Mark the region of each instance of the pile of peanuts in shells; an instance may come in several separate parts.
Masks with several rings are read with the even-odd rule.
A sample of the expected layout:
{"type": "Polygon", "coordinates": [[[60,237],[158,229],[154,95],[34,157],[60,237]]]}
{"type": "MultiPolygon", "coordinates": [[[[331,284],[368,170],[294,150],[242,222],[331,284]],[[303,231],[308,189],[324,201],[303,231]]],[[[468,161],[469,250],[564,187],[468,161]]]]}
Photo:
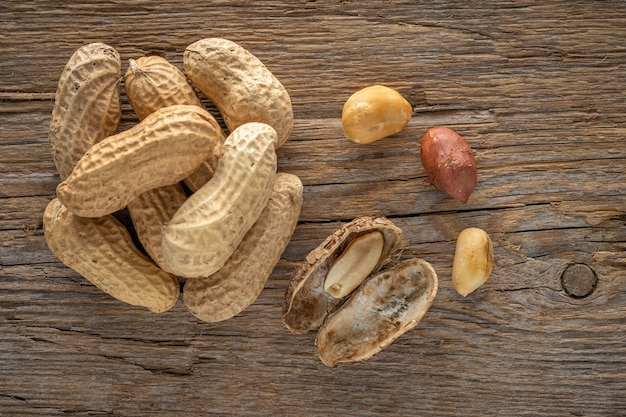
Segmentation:
{"type": "MultiPolygon", "coordinates": [[[[123,78],[125,95],[140,122],[127,130],[118,132],[121,115],[121,57],[114,48],[101,42],[84,45],[70,57],[59,80],[49,131],[50,150],[61,181],[44,214],[44,235],[49,248],[62,263],[117,300],[161,314],[173,307],[181,296],[191,314],[204,322],[219,322],[238,315],[258,298],[295,231],[303,201],[303,184],[295,174],[277,172],[277,150],[289,137],[294,123],[290,95],[276,77],[252,53],[236,43],[222,38],[206,38],[190,44],[183,53],[184,72],[160,56],[145,56],[130,60],[123,78]],[[227,129],[226,133],[196,94],[196,89],[215,105],[227,129]],[[127,208],[133,231],[119,221],[113,214],[127,208]],[[140,246],[130,235],[134,231],[140,246]]],[[[326,366],[368,360],[418,324],[434,302],[438,287],[437,273],[427,261],[416,257],[399,261],[404,232],[386,217],[359,217],[339,228],[307,256],[294,273],[284,297],[282,321],[291,333],[317,332],[315,347],[320,359],[326,366]]],[[[345,103],[341,117],[346,139],[365,145],[402,131],[413,115],[412,105],[395,90],[380,84],[359,89],[345,103]]],[[[465,204],[478,182],[473,150],[459,134],[443,125],[429,129],[421,140],[421,162],[433,186],[465,204]]],[[[476,227],[459,232],[452,268],[453,287],[464,297],[488,280],[493,264],[493,245],[487,233],[476,227]]]]}

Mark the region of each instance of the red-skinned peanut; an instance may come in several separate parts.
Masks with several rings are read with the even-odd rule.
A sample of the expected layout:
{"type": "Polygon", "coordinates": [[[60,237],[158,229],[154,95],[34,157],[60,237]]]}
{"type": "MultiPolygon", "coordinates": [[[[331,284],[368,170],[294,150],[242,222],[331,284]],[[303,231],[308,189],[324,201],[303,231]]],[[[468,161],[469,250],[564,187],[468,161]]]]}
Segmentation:
{"type": "Polygon", "coordinates": [[[475,158],[472,150],[468,143],[455,131],[443,126],[437,126],[429,129],[423,137],[421,143],[421,160],[429,180],[439,189],[462,203],[467,203],[477,183],[477,168],[475,158]]]}

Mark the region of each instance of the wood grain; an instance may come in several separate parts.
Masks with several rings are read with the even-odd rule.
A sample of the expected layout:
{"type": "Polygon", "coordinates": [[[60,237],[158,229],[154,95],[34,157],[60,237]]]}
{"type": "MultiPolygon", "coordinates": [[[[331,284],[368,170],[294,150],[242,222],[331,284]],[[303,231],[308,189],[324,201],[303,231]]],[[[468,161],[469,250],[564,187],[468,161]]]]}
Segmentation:
{"type": "MultiPolygon", "coordinates": [[[[5,0],[0,7],[0,328],[0,416],[171,416],[175,415],[300,416],[461,416],[626,416],[626,16],[626,3],[619,1],[420,2],[412,1],[232,1],[194,2],[166,0],[65,2],[5,0]],[[294,104],[295,125],[291,138],[279,151],[279,170],[299,175],[305,185],[303,209],[296,233],[258,300],[241,314],[223,323],[210,324],[195,320],[180,301],[173,310],[158,316],[114,300],[62,265],[47,248],[41,227],[42,213],[60,181],[52,163],[47,136],[56,85],[67,58],[82,44],[99,41],[113,45],[122,55],[124,73],[130,58],[156,53],[182,68],[182,53],[188,44],[208,36],[227,37],[257,55],[287,88],[294,104]],[[330,369],[322,366],[314,351],[315,334],[291,335],[280,321],[282,299],[292,273],[304,257],[340,225],[360,215],[388,215],[406,234],[402,257],[421,256],[433,264],[440,277],[440,290],[435,303],[419,326],[368,362],[330,369]],[[465,206],[430,186],[419,160],[419,141],[428,127],[444,124],[457,130],[477,152],[478,187],[465,206]],[[414,106],[414,117],[403,132],[369,145],[357,145],[343,138],[340,116],[344,101],[357,89],[377,82],[398,89],[414,106]],[[469,225],[484,228],[494,241],[496,266],[488,283],[464,299],[454,291],[450,277],[456,235],[469,225]],[[585,298],[570,297],[561,284],[562,273],[572,264],[586,264],[597,276],[596,288],[585,298]]],[[[125,98],[121,131],[138,123],[125,98]]],[[[126,212],[117,215],[130,226],[126,212]]]]}

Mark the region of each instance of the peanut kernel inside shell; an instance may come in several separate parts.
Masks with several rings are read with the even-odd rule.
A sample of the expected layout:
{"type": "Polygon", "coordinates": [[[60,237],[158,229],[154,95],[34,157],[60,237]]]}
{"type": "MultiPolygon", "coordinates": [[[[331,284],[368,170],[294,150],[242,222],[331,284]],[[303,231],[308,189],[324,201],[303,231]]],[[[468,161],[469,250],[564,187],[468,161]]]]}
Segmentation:
{"type": "Polygon", "coordinates": [[[384,244],[384,236],[378,231],[374,231],[360,236],[353,240],[341,255],[332,264],[329,270],[324,283],[324,290],[334,298],[340,299],[348,295],[366,279],[377,265],[382,255],[384,244]]]}

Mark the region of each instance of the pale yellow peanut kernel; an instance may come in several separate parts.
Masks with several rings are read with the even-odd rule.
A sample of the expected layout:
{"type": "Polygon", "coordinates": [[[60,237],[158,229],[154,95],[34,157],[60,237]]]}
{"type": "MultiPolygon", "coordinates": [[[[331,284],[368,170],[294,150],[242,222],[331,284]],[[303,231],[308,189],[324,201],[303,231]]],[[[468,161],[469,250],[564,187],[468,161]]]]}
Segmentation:
{"type": "Polygon", "coordinates": [[[493,246],[492,242],[488,234],[480,228],[467,228],[460,233],[457,240],[452,270],[452,278],[453,284],[457,292],[464,297],[474,291],[487,281],[492,271],[494,261],[493,246]]]}
{"type": "Polygon", "coordinates": [[[342,112],[342,124],[344,133],[348,139],[361,144],[367,144],[399,132],[406,127],[412,115],[412,106],[400,93],[386,86],[374,85],[362,89],[353,94],[345,103],[342,112]]]}
{"type": "Polygon", "coordinates": [[[384,237],[378,230],[370,233],[360,236],[353,240],[341,255],[332,264],[326,277],[324,284],[324,290],[333,297],[339,299],[348,295],[364,281],[368,277],[379,262],[382,255],[384,244],[384,237]]]}

